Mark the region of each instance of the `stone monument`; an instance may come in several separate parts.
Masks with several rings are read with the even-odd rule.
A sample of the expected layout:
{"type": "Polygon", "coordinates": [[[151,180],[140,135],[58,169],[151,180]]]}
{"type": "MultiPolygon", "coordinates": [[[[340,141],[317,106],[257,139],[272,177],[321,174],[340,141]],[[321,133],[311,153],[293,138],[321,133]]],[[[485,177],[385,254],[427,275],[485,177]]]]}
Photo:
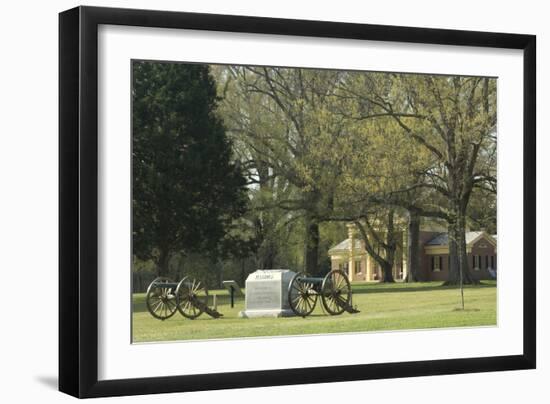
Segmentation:
{"type": "Polygon", "coordinates": [[[274,317],[293,316],[294,314],[288,303],[288,287],[291,280],[296,273],[288,269],[271,269],[267,270],[258,270],[252,273],[247,277],[245,285],[245,310],[240,312],[239,315],[246,318],[261,317],[274,317]]]}

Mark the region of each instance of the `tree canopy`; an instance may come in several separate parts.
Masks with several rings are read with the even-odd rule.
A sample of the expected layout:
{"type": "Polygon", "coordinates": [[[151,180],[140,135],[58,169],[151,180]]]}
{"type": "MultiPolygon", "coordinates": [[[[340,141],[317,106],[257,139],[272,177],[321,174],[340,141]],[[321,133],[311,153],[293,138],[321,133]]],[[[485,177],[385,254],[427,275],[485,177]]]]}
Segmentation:
{"type": "Polygon", "coordinates": [[[238,165],[233,162],[232,145],[226,135],[224,126],[216,111],[219,102],[214,81],[208,66],[173,63],[140,62],[133,62],[133,90],[132,141],[133,181],[132,199],[133,213],[133,250],[135,255],[142,259],[153,259],[157,266],[159,274],[165,274],[168,268],[168,261],[175,252],[186,253],[197,251],[214,252],[219,250],[221,242],[229,232],[234,220],[242,216],[246,209],[247,199],[244,178],[238,165]]]}
{"type": "MultiPolygon", "coordinates": [[[[450,238],[451,271],[449,283],[473,281],[467,272],[465,236],[467,226],[496,232],[496,80],[492,78],[249,66],[214,66],[190,64],[135,62],[133,68],[134,253],[141,259],[153,259],[162,273],[172,253],[203,252],[225,257],[229,251],[245,260],[250,268],[289,267],[316,275],[329,269],[327,249],[347,235],[344,224],[354,223],[367,251],[382,268],[384,281],[391,282],[402,227],[409,226],[409,281],[417,280],[419,223],[422,217],[447,223],[450,238]]],[[[245,264],[225,263],[226,267],[238,267],[242,278],[245,264]]]]}

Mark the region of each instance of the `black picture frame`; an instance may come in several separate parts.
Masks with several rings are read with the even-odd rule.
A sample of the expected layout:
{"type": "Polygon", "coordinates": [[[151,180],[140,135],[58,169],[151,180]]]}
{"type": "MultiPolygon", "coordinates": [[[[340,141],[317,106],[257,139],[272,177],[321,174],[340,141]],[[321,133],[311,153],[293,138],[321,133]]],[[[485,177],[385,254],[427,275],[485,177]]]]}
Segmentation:
{"type": "Polygon", "coordinates": [[[59,390],[77,397],[96,397],[314,383],[525,369],[533,369],[536,365],[536,173],[535,169],[536,73],[536,36],[526,35],[329,22],[144,10],[78,7],[59,14],[59,273],[59,390]],[[519,355],[340,366],[273,370],[98,381],[98,93],[98,28],[100,24],[317,37],[447,45],[456,45],[523,50],[524,71],[523,84],[523,140],[524,144],[523,167],[524,179],[523,200],[523,353],[519,355]]]}

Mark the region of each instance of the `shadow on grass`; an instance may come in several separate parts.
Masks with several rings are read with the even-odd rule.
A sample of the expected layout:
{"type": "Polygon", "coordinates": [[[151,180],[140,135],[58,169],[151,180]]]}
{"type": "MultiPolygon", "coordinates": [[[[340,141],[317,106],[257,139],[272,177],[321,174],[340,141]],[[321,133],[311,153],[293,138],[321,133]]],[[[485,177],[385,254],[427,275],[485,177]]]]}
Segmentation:
{"type": "MultiPolygon", "coordinates": [[[[145,300],[145,296],[143,294],[142,296],[133,298],[132,307],[134,313],[146,312],[148,311],[145,300]]],[[[219,306],[230,305],[230,297],[226,295],[217,295],[217,305],[219,306]]],[[[241,302],[244,302],[244,297],[235,298],[235,305],[237,305],[241,302]]],[[[213,308],[213,298],[210,294],[208,305],[213,308]]]]}

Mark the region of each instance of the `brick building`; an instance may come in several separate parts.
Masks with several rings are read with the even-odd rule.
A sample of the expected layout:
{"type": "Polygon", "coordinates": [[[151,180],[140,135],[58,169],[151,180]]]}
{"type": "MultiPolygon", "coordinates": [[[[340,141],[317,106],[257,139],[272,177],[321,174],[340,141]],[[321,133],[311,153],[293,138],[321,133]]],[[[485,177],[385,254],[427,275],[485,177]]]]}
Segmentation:
{"type": "MultiPolygon", "coordinates": [[[[356,236],[354,226],[348,225],[348,238],[329,250],[332,269],[341,269],[347,272],[351,281],[375,281],[380,280],[382,276],[380,267],[373,257],[367,253],[362,240],[356,236]]],[[[444,281],[448,279],[450,259],[449,255],[448,234],[443,227],[431,224],[421,226],[419,236],[419,269],[418,278],[423,281],[444,281]]],[[[495,279],[497,268],[497,242],[496,235],[490,235],[483,231],[467,231],[466,236],[468,263],[470,272],[475,279],[495,279]]],[[[393,270],[394,279],[398,280],[405,279],[407,272],[407,249],[408,236],[406,231],[397,232],[398,243],[393,270]]]]}

